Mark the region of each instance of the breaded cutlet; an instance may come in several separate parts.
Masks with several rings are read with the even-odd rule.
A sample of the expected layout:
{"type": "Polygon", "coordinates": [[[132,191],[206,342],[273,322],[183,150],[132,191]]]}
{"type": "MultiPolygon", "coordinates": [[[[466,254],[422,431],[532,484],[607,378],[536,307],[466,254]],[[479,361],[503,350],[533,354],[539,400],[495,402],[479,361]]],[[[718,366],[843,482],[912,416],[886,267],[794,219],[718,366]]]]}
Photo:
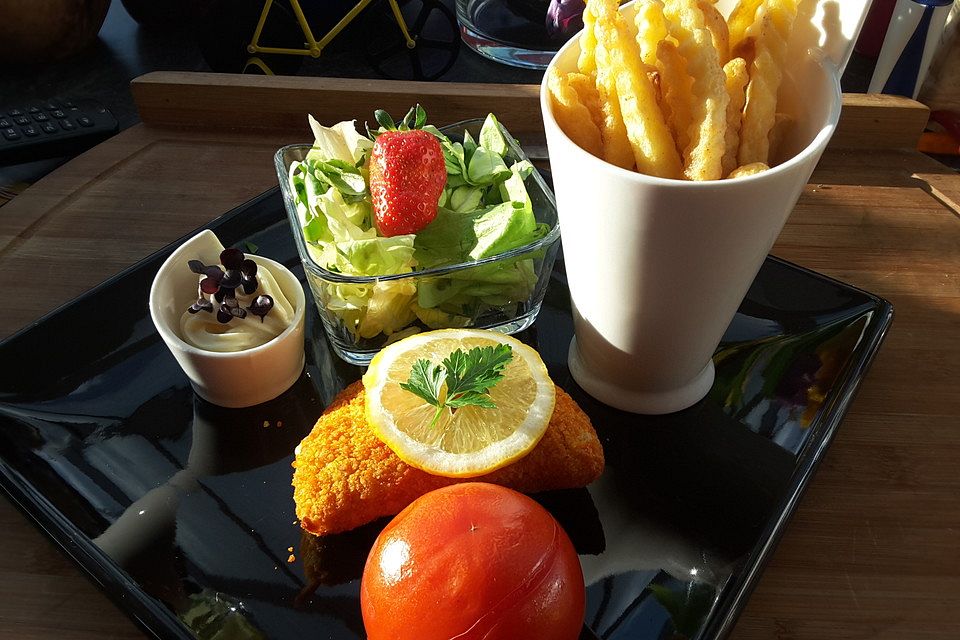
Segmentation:
{"type": "Polygon", "coordinates": [[[409,466],[373,434],[364,417],[365,394],[362,383],[358,381],[347,387],[336,397],[298,448],[294,466],[293,484],[296,513],[304,530],[319,536],[349,530],[384,516],[395,515],[418,497],[432,490],[460,482],[481,481],[498,484],[526,493],[585,486],[600,476],[604,466],[603,450],[588,417],[567,393],[557,387],[555,409],[544,436],[532,451],[518,461],[484,476],[460,479],[436,476],[409,466]]]}

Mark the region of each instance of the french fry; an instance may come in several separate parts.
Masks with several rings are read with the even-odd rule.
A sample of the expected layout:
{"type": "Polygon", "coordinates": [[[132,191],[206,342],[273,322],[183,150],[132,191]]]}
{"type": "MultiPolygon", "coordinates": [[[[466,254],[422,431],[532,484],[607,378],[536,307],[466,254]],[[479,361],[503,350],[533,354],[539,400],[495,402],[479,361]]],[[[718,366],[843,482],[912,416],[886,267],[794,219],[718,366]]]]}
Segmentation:
{"type": "Polygon", "coordinates": [[[595,51],[596,47],[595,24],[595,17],[589,3],[584,9],[582,16],[584,27],[580,37],[580,53],[578,59],[578,68],[580,72],[586,75],[591,76],[596,73],[596,66],[595,51]]]}
{"type": "Polygon", "coordinates": [[[794,124],[794,120],[790,115],[783,113],[776,113],[773,127],[771,129],[769,136],[770,152],[771,160],[776,160],[782,153],[782,147],[784,139],[790,127],[794,124]]]}
{"type": "Polygon", "coordinates": [[[800,0],[765,0],[765,5],[769,14],[772,18],[775,26],[785,41],[787,40],[799,10],[799,4],[800,0]]]}
{"type": "Polygon", "coordinates": [[[743,58],[734,58],[725,64],[723,68],[726,79],[725,85],[729,98],[727,110],[727,126],[725,136],[725,149],[722,161],[722,173],[726,176],[736,168],[743,108],[745,103],[745,88],[749,79],[746,62],[743,58]]]}
{"type": "MultiPolygon", "coordinates": [[[[666,19],[663,12],[663,0],[638,0],[637,11],[634,22],[636,29],[636,39],[640,52],[640,56],[645,66],[647,75],[654,87],[656,95],[657,102],[669,126],[669,107],[665,100],[666,86],[670,82],[663,77],[657,54],[657,48],[660,42],[668,37],[668,29],[666,19]]],[[[677,135],[673,132],[674,140],[677,135]]]]}
{"type": "Polygon", "coordinates": [[[711,33],[706,27],[703,15],[695,0],[674,0],[665,6],[665,14],[669,21],[672,36],[678,41],[678,50],[687,62],[687,72],[693,79],[692,91],[693,97],[688,144],[684,147],[683,160],[683,173],[689,180],[713,180],[722,178],[722,159],[724,152],[726,121],[726,111],[729,100],[725,85],[725,77],[719,61],[719,55],[713,46],[711,33]]]}
{"type": "Polygon", "coordinates": [[[664,5],[662,0],[638,0],[635,22],[638,31],[637,40],[640,51],[641,60],[647,65],[657,66],[658,58],[657,54],[658,44],[668,37],[668,27],[664,12],[664,5]]]}
{"type": "Polygon", "coordinates": [[[609,87],[613,80],[621,114],[638,170],[649,175],[668,178],[679,178],[681,174],[681,161],[668,127],[657,104],[654,87],[647,76],[640,58],[638,43],[631,35],[625,19],[619,12],[617,0],[588,0],[588,6],[592,7],[596,20],[598,88],[601,76],[606,76],[602,86],[609,87]]]}
{"type": "Polygon", "coordinates": [[[729,59],[729,32],[726,20],[716,7],[710,2],[706,0],[700,0],[697,5],[703,13],[705,24],[707,28],[711,33],[713,44],[717,51],[721,65],[725,64],[729,59]]]}
{"type": "Polygon", "coordinates": [[[614,79],[597,68],[597,56],[596,19],[593,7],[588,4],[583,11],[584,28],[580,40],[580,55],[578,59],[578,67],[581,73],[589,77],[596,76],[596,87],[599,99],[601,122],[600,126],[602,150],[601,157],[608,162],[623,168],[630,169],[634,167],[633,153],[627,135],[620,111],[614,79]]]}
{"type": "Polygon", "coordinates": [[[746,36],[746,32],[756,21],[756,15],[759,8],[764,2],[764,0],[741,0],[731,11],[727,19],[729,39],[729,44],[731,48],[731,58],[737,55],[733,50],[746,36]]]}
{"type": "Polygon", "coordinates": [[[769,135],[775,121],[777,95],[782,78],[782,67],[785,62],[787,43],[792,25],[797,13],[796,0],[768,0],[757,13],[757,22],[748,29],[748,35],[756,38],[756,54],[749,70],[750,79],[746,91],[746,98],[738,154],[738,164],[745,165],[757,162],[769,163],[769,135]]]}
{"type": "Polygon", "coordinates": [[[597,69],[597,87],[604,119],[601,135],[603,146],[603,157],[607,162],[626,169],[633,169],[635,165],[634,153],[622,115],[617,90],[617,81],[616,74],[611,72],[606,48],[599,44],[596,48],[598,64],[597,69]]]}
{"type": "Polygon", "coordinates": [[[753,62],[746,91],[746,101],[743,115],[737,159],[740,166],[757,162],[767,163],[769,154],[769,133],[775,121],[776,99],[781,77],[781,73],[769,51],[761,48],[753,62]]]}
{"type": "Polygon", "coordinates": [[[660,72],[655,66],[645,65],[644,66],[648,79],[653,86],[656,102],[666,121],[666,112],[664,111],[664,107],[662,85],[660,72]]]}
{"type": "Polygon", "coordinates": [[[748,70],[751,66],[756,54],[756,41],[754,37],[746,37],[741,40],[736,45],[731,46],[730,59],[743,58],[746,63],[748,70]]]}
{"type": "Polygon", "coordinates": [[[692,118],[693,95],[692,90],[693,80],[687,72],[686,64],[673,41],[663,40],[658,44],[657,53],[662,81],[663,100],[662,109],[679,150],[685,150],[689,143],[689,129],[692,118]]]}
{"type": "Polygon", "coordinates": [[[601,106],[600,96],[594,81],[592,78],[582,73],[569,73],[566,77],[566,81],[576,92],[580,101],[588,110],[591,118],[598,130],[602,132],[604,124],[604,115],[601,106]]]}
{"type": "Polygon", "coordinates": [[[585,0],[584,31],[580,38],[579,73],[550,76],[548,83],[558,121],[571,138],[586,150],[617,166],[660,177],[708,180],[749,175],[767,169],[790,120],[775,111],[789,37],[801,0],[739,0],[726,21],[715,6],[716,0],[636,0],[635,20],[629,22],[619,11],[620,0],[585,0]]]}
{"type": "Polygon", "coordinates": [[[595,124],[587,107],[582,104],[577,92],[570,85],[566,76],[559,73],[554,67],[548,77],[548,88],[551,94],[554,116],[563,132],[575,143],[588,152],[598,157],[603,157],[603,150],[599,128],[595,124]]]}
{"type": "Polygon", "coordinates": [[[770,167],[764,163],[756,162],[736,168],[729,174],[728,178],[731,179],[741,178],[751,176],[769,170],[770,167]]]}

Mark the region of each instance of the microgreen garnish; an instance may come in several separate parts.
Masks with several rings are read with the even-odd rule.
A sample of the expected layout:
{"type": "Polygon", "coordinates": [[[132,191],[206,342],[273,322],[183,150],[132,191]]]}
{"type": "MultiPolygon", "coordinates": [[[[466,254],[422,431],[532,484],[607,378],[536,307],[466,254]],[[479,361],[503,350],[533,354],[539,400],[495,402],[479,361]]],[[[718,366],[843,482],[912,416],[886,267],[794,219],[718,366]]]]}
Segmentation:
{"type": "Polygon", "coordinates": [[[257,276],[257,263],[247,258],[241,250],[234,248],[227,248],[219,255],[220,265],[205,265],[201,260],[190,260],[187,265],[193,272],[201,276],[198,286],[198,300],[187,309],[192,314],[201,312],[216,313],[216,318],[220,323],[227,324],[234,318],[243,319],[250,313],[260,318],[261,322],[273,307],[273,299],[268,295],[260,295],[245,309],[241,307],[236,297],[237,289],[241,289],[245,295],[253,295],[259,287],[257,276]],[[209,294],[213,296],[213,301],[208,299],[209,294]]]}
{"type": "Polygon", "coordinates": [[[503,378],[503,370],[513,357],[512,348],[508,345],[500,344],[495,346],[475,347],[467,351],[460,349],[453,352],[439,364],[420,358],[414,363],[408,381],[400,384],[401,388],[414,394],[437,408],[430,426],[433,427],[446,407],[452,411],[467,406],[478,406],[484,408],[495,408],[495,404],[489,396],[489,390],[503,378]]]}
{"type": "Polygon", "coordinates": [[[251,305],[247,307],[250,313],[260,318],[261,322],[263,322],[264,318],[274,306],[274,302],[272,297],[268,295],[259,295],[251,305]]]}

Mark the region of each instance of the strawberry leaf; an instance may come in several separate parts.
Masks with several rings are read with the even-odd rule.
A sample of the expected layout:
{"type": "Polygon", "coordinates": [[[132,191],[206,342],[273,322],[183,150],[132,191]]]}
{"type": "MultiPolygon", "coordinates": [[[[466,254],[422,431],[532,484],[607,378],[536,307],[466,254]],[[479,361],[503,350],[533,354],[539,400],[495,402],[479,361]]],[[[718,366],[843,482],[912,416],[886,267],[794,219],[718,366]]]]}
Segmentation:
{"type": "Polygon", "coordinates": [[[397,128],[394,120],[386,111],[377,109],[374,114],[375,119],[382,128],[386,130],[396,130],[397,128]]]}
{"type": "Polygon", "coordinates": [[[400,127],[399,125],[400,130],[406,130],[411,128],[411,126],[414,122],[416,111],[416,107],[411,107],[409,111],[405,115],[401,122],[400,127]]]}

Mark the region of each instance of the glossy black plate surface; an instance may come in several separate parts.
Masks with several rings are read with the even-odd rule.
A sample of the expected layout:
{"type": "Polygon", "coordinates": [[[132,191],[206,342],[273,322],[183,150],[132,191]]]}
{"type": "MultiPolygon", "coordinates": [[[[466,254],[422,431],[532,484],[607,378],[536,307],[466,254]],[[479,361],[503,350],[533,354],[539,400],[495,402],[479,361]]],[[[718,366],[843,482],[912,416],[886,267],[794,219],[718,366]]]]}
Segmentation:
{"type": "MultiPolygon", "coordinates": [[[[315,314],[308,313],[306,372],[292,389],[275,401],[246,410],[220,409],[197,398],[151,324],[145,300],[154,274],[170,250],[162,251],[0,344],[0,482],[11,497],[148,632],[160,638],[210,638],[222,630],[228,638],[364,638],[357,593],[364,556],[383,521],[324,540],[302,535],[295,519],[290,483],[293,450],[331,398],[362,372],[332,355],[315,314]]],[[[892,308],[885,300],[769,257],[715,354],[717,380],[708,398],[686,411],[664,417],[642,417],[609,409],[586,396],[571,379],[564,360],[573,330],[561,258],[539,319],[521,338],[538,347],[558,384],[570,392],[592,418],[605,449],[608,468],[590,488],[535,496],[563,522],[580,553],[587,586],[586,639],[718,638],[728,633],[891,322],[892,308]]],[[[256,250],[302,273],[279,195],[274,190],[210,223],[225,244],[256,250]]]]}

